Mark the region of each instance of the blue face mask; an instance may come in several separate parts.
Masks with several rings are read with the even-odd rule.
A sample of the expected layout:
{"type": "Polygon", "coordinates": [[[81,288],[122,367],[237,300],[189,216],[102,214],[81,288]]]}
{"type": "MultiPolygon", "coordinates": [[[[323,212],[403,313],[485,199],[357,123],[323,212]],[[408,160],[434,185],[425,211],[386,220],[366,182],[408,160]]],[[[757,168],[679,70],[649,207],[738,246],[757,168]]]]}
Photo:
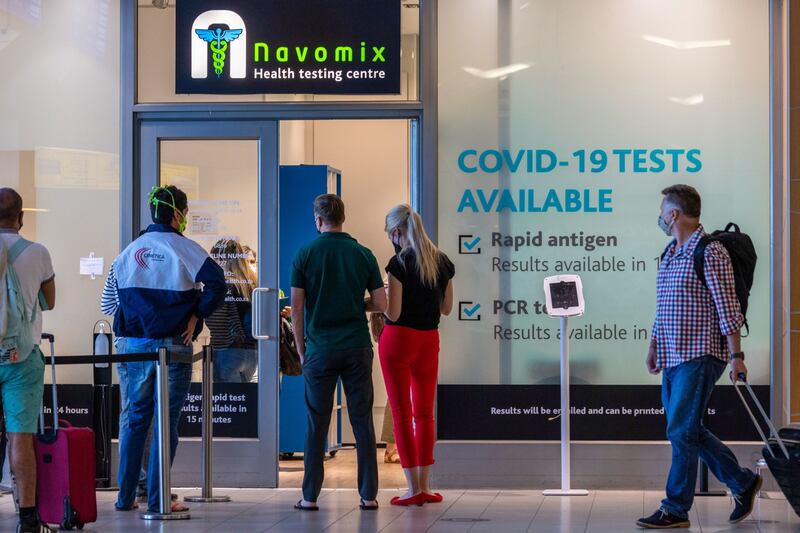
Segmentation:
{"type": "Polygon", "coordinates": [[[674,224],[674,219],[673,222],[667,223],[660,215],[658,218],[658,223],[659,227],[667,236],[671,236],[671,229],[674,224]]]}

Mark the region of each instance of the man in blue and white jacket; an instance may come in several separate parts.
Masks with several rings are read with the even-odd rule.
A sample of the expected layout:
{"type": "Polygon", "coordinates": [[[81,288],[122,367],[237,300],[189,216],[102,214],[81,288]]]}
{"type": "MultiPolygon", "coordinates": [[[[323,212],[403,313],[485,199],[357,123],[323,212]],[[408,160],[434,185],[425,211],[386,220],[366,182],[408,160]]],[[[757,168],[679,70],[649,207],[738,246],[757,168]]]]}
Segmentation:
{"type": "MultiPolygon", "coordinates": [[[[223,300],[227,291],[223,271],[201,246],[181,234],[185,229],[188,206],[186,194],[174,186],[155,187],[150,193],[149,202],[153,223],[116,258],[109,271],[102,297],[101,310],[114,316],[114,333],[118,336],[117,349],[119,353],[155,352],[161,347],[166,347],[174,354],[191,354],[193,341],[203,328],[202,320],[210,315],[223,300]]],[[[127,408],[120,420],[120,461],[118,479],[120,489],[116,505],[117,510],[130,510],[136,508],[136,491],[147,433],[155,412],[156,390],[155,384],[156,362],[126,362],[119,365],[121,394],[126,400],[127,408]]],[[[178,425],[191,380],[191,364],[172,362],[169,366],[169,399],[171,460],[175,454],[178,443],[178,425]]],[[[152,446],[149,460],[148,483],[148,509],[157,512],[159,508],[159,460],[157,446],[152,446]]],[[[173,503],[173,510],[184,510],[175,507],[180,504],[173,503]]]]}

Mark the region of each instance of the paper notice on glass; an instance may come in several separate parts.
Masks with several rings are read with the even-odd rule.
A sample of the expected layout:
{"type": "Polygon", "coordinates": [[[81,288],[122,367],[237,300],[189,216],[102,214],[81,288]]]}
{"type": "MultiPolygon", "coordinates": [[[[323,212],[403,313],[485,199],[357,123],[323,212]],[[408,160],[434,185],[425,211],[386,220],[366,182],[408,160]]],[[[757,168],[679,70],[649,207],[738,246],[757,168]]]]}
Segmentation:
{"type": "Polygon", "coordinates": [[[94,279],[98,276],[102,276],[104,272],[104,257],[95,257],[92,252],[89,257],[80,257],[80,275],[87,275],[94,279]]]}
{"type": "Polygon", "coordinates": [[[193,235],[214,235],[219,232],[220,220],[216,215],[200,214],[196,214],[194,215],[190,214],[191,221],[190,230],[193,235]]]}

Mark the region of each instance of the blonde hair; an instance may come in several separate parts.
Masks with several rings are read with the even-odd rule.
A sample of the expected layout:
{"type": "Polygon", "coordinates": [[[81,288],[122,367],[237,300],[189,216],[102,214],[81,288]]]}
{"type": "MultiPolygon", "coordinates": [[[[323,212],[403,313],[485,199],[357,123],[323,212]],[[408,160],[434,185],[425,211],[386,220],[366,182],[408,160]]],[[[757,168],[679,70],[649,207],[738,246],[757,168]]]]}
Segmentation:
{"type": "Polygon", "coordinates": [[[438,278],[440,265],[440,252],[427,235],[420,216],[408,204],[401,204],[391,209],[386,216],[385,230],[390,237],[395,230],[400,229],[404,231],[407,239],[407,244],[397,256],[403,256],[409,250],[413,251],[416,261],[417,272],[423,284],[429,287],[435,287],[438,278]]]}
{"type": "Polygon", "coordinates": [[[257,277],[250,267],[248,255],[253,254],[252,250],[246,251],[242,245],[237,241],[232,239],[221,239],[214,244],[211,250],[211,256],[222,268],[225,272],[227,277],[232,276],[233,280],[227,279],[228,283],[234,282],[239,293],[250,302],[252,293],[257,284],[257,277]]]}

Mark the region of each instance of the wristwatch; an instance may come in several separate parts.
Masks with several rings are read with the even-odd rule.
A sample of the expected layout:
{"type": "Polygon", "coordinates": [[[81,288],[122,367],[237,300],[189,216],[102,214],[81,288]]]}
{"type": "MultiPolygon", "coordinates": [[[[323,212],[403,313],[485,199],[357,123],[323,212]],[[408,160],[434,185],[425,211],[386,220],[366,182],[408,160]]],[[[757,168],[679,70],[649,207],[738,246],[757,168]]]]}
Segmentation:
{"type": "Polygon", "coordinates": [[[745,356],[744,352],[737,352],[731,354],[730,357],[732,360],[735,359],[740,359],[744,362],[745,356]]]}

